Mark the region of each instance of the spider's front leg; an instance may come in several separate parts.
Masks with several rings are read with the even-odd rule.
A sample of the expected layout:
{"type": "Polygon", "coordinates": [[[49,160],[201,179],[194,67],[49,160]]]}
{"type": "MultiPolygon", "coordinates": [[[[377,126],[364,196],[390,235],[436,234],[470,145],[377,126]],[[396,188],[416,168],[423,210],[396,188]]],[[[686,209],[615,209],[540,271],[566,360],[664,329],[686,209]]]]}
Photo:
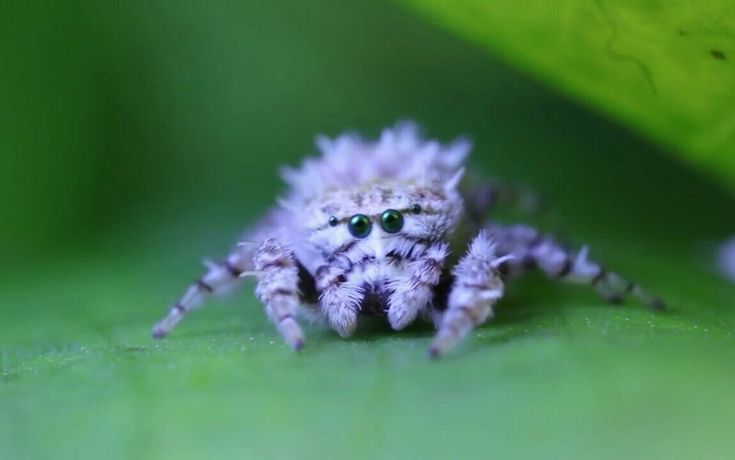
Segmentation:
{"type": "Polygon", "coordinates": [[[414,321],[421,310],[431,303],[434,293],[434,288],[439,282],[445,261],[448,255],[448,245],[444,243],[438,243],[428,247],[424,253],[416,260],[409,262],[406,267],[406,275],[395,280],[392,280],[389,286],[392,292],[388,300],[388,320],[393,329],[400,330],[406,327],[414,321]]]}
{"type": "Polygon", "coordinates": [[[296,320],[297,311],[300,304],[299,277],[299,269],[294,255],[292,251],[274,239],[269,239],[261,243],[253,257],[253,262],[257,278],[256,295],[265,306],[265,312],[275,325],[287,344],[297,351],[303,348],[304,342],[304,335],[296,320]]]}
{"type": "Polygon", "coordinates": [[[292,251],[273,239],[269,239],[262,242],[253,253],[252,245],[240,246],[221,263],[207,262],[208,272],[191,284],[180,300],[176,302],[167,315],[153,327],[153,338],[161,338],[170,333],[186,314],[202,305],[208,296],[223,291],[237,283],[245,275],[257,275],[256,294],[265,305],[266,313],[275,324],[287,343],[293,348],[298,350],[303,347],[304,341],[303,333],[295,320],[296,311],[300,303],[299,283],[300,279],[299,268],[292,251]]]}
{"type": "Polygon", "coordinates": [[[477,236],[471,244],[466,254],[454,268],[452,272],[454,279],[447,302],[447,308],[440,320],[438,326],[438,331],[429,350],[430,355],[435,358],[452,348],[475,327],[483,323],[492,316],[492,308],[496,301],[502,297],[504,287],[501,275],[497,268],[501,264],[506,261],[508,257],[500,258],[496,257],[494,244],[483,230],[477,236]]]}

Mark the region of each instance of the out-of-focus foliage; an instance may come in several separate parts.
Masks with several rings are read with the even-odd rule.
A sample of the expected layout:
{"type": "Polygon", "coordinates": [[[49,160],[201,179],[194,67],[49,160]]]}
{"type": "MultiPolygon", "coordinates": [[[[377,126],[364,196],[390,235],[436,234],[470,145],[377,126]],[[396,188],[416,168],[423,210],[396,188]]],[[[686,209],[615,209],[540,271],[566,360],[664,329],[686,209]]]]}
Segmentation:
{"type": "Polygon", "coordinates": [[[735,3],[730,0],[650,1],[628,0],[512,1],[462,0],[448,2],[441,0],[400,0],[415,7],[441,24],[484,47],[578,100],[616,118],[663,144],[671,151],[717,175],[735,191],[735,3]]]}
{"type": "Polygon", "coordinates": [[[728,458],[733,453],[735,289],[710,274],[696,256],[696,242],[731,233],[735,223],[733,199],[702,176],[627,133],[491,60],[490,56],[394,5],[371,1],[91,1],[83,2],[17,2],[0,13],[0,85],[2,221],[0,228],[0,459],[401,458],[728,458]],[[307,348],[298,356],[283,345],[249,289],[229,299],[215,300],[189,317],[166,341],[150,340],[150,327],[199,272],[201,257],[223,255],[243,226],[272,204],[281,190],[275,169],[311,153],[314,133],[335,134],[350,127],[375,136],[381,127],[407,115],[418,120],[430,135],[446,140],[465,133],[476,141],[469,171],[527,184],[545,197],[549,212],[543,217],[515,216],[561,234],[572,243],[590,242],[591,255],[657,292],[671,304],[673,311],[658,316],[637,305],[608,306],[585,287],[562,286],[535,275],[510,284],[496,318],[445,361],[429,362],[425,353],[433,331],[419,327],[398,334],[368,323],[349,341],[317,327],[307,328],[307,348]]]}

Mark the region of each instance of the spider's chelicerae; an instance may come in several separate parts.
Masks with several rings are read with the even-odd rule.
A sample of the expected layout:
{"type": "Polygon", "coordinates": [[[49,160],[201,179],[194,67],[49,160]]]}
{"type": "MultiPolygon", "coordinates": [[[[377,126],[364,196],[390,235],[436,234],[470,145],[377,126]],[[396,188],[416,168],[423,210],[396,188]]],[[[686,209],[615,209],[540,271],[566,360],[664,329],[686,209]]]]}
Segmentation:
{"type": "Polygon", "coordinates": [[[434,358],[449,350],[477,326],[492,318],[495,303],[502,297],[505,279],[536,268],[556,279],[592,285],[608,301],[619,301],[627,293],[658,310],[664,304],[641,288],[589,259],[586,248],[575,252],[527,225],[501,225],[484,218],[506,192],[491,184],[463,185],[464,164],[471,145],[463,138],[447,145],[421,138],[414,124],[404,123],[385,130],[377,141],[371,142],[349,133],[332,140],[322,137],[316,140],[322,156],[305,160],[299,169],[284,168],[282,176],[289,186],[288,195],[245,235],[244,239],[222,262],[206,262],[207,272],[193,283],[153,330],[154,337],[165,337],[190,310],[200,306],[208,295],[224,290],[246,276],[256,277],[256,294],[285,341],[296,351],[304,346],[304,335],[296,319],[301,316],[323,320],[343,337],[352,335],[361,314],[385,317],[394,330],[401,330],[420,318],[432,321],[438,331],[428,351],[434,358]]]}

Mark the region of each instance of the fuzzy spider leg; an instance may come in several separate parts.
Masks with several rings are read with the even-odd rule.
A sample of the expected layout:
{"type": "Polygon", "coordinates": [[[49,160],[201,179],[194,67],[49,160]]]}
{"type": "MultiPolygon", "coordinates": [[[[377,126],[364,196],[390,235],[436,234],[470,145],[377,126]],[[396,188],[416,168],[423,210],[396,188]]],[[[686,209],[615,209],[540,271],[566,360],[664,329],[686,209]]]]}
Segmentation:
{"type": "Polygon", "coordinates": [[[514,256],[499,267],[503,273],[513,276],[537,267],[551,278],[574,283],[592,285],[601,297],[612,303],[621,303],[626,295],[631,295],[654,310],[665,310],[664,302],[644,289],[636,283],[629,281],[620,275],[607,270],[597,262],[588,259],[588,248],[584,247],[576,252],[563,246],[550,237],[528,226],[522,225],[506,226],[494,225],[489,228],[490,237],[497,243],[498,254],[514,256]]]}
{"type": "Polygon", "coordinates": [[[222,263],[206,262],[208,270],[205,274],[190,285],[181,299],[175,303],[166,316],[154,326],[152,334],[154,338],[162,338],[169,334],[189,312],[201,306],[208,296],[225,291],[237,284],[246,275],[257,275],[256,294],[264,304],[266,312],[288,344],[296,350],[302,349],[304,342],[303,333],[294,318],[300,301],[299,280],[299,269],[292,252],[273,239],[268,239],[259,244],[253,253],[254,244],[239,245],[222,263]]]}
{"type": "Polygon", "coordinates": [[[415,320],[419,312],[427,305],[431,303],[434,293],[434,287],[439,283],[445,261],[448,255],[448,243],[437,243],[427,248],[425,255],[407,265],[406,271],[407,275],[389,283],[392,291],[388,301],[388,319],[392,328],[397,331],[405,328],[415,320]]]}
{"type": "Polygon", "coordinates": [[[492,307],[503,295],[504,287],[501,274],[498,270],[498,266],[506,261],[511,256],[498,258],[495,252],[495,246],[485,231],[481,231],[470,245],[466,255],[462,258],[454,268],[452,272],[454,279],[447,302],[447,308],[439,322],[438,331],[429,349],[430,356],[436,358],[452,348],[474,328],[489,319],[493,315],[492,307]]]}
{"type": "Polygon", "coordinates": [[[274,239],[268,239],[261,244],[253,257],[253,261],[258,280],[255,291],[257,296],[265,306],[266,313],[275,325],[287,344],[297,351],[304,347],[304,335],[296,320],[296,315],[300,304],[299,277],[299,269],[293,252],[274,239]]]}
{"type": "Polygon", "coordinates": [[[184,317],[192,310],[201,306],[209,295],[225,291],[237,284],[243,274],[252,269],[253,245],[240,245],[220,263],[211,261],[205,261],[207,272],[190,285],[181,298],[171,308],[166,316],[155,325],[152,332],[153,338],[162,338],[169,334],[184,317]]]}
{"type": "Polygon", "coordinates": [[[529,188],[493,180],[487,180],[481,181],[477,180],[468,187],[466,194],[466,212],[471,221],[479,223],[484,222],[488,214],[497,208],[502,207],[530,214],[536,214],[543,210],[544,204],[538,193],[529,188]]]}

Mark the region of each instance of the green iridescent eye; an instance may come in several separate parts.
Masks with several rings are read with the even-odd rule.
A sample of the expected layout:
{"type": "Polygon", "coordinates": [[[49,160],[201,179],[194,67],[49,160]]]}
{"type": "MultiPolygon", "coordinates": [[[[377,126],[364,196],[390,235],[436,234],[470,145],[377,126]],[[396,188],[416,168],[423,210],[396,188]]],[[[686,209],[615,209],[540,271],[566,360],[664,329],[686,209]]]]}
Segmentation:
{"type": "Polygon", "coordinates": [[[356,214],[350,218],[348,225],[348,229],[351,234],[357,238],[363,238],[367,237],[370,233],[372,228],[372,224],[370,220],[366,215],[360,214],[356,214]]]}
{"type": "Polygon", "coordinates": [[[400,231],[403,227],[404,223],[404,219],[402,213],[396,210],[390,209],[383,212],[380,219],[383,230],[388,233],[396,233],[400,231]]]}

